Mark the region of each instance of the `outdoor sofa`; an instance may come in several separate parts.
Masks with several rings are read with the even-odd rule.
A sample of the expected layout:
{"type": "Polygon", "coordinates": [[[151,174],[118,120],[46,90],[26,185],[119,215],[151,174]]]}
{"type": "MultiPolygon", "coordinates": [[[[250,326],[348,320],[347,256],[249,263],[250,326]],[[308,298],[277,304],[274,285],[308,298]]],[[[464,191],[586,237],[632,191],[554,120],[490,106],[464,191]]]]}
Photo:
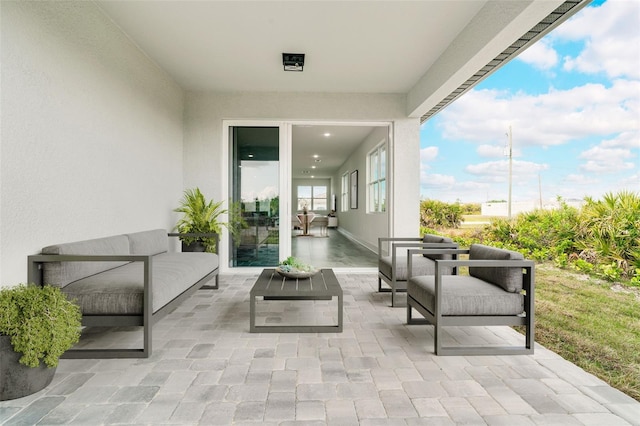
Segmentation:
{"type": "Polygon", "coordinates": [[[152,326],[210,280],[215,279],[212,289],[218,287],[219,260],[217,254],[201,252],[169,252],[169,237],[182,234],[168,234],[163,228],[147,231],[54,245],[43,248],[41,254],[28,256],[28,281],[42,285],[48,284],[60,287],[64,293],[79,304],[82,314],[82,325],[90,327],[112,327],[143,326],[143,344],[141,349],[71,349],[63,355],[68,358],[145,358],[152,354],[152,326]]]}

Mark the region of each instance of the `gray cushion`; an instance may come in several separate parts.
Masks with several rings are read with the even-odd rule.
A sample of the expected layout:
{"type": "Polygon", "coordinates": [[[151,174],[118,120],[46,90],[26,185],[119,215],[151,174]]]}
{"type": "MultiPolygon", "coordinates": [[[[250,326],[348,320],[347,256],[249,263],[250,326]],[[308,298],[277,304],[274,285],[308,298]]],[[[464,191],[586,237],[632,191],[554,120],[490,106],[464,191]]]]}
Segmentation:
{"type": "MultiPolygon", "coordinates": [[[[511,292],[520,292],[523,287],[522,267],[469,267],[469,275],[473,276],[499,286],[505,290],[511,292]]],[[[473,243],[470,247],[469,256],[469,260],[524,260],[523,254],[517,252],[473,243]]]]}
{"type": "MultiPolygon", "coordinates": [[[[452,244],[453,240],[447,237],[431,234],[425,234],[423,237],[423,243],[445,243],[452,244]]],[[[449,260],[453,259],[453,256],[449,254],[425,254],[422,256],[435,260],[441,259],[444,260],[449,260]]]]}
{"type": "MultiPolygon", "coordinates": [[[[44,273],[43,275],[44,283],[60,287],[63,287],[72,282],[91,275],[124,265],[129,262],[48,262],[44,264],[44,273]]],[[[46,247],[42,249],[42,254],[55,254],[66,255],[71,254],[94,255],[129,255],[129,241],[126,236],[120,235],[83,241],[54,245],[46,247]]]]}
{"type": "MultiPolygon", "coordinates": [[[[412,275],[433,275],[435,272],[435,262],[431,259],[420,256],[414,256],[412,260],[412,275]]],[[[407,263],[407,256],[396,256],[396,281],[406,281],[408,276],[407,263]]],[[[383,273],[387,278],[392,279],[392,256],[382,256],[379,260],[378,265],[379,271],[383,273]]],[[[451,274],[453,268],[449,267],[445,267],[443,270],[443,274],[451,274]]]]}
{"type": "Polygon", "coordinates": [[[168,251],[168,238],[167,231],[163,229],[155,229],[157,230],[152,230],[134,233],[125,235],[128,237],[130,246],[130,253],[136,255],[153,255],[166,252],[168,251]]]}
{"type": "MultiPolygon", "coordinates": [[[[447,275],[442,277],[442,296],[441,315],[467,315],[471,316],[486,315],[518,315],[524,312],[524,296],[518,293],[509,293],[494,285],[474,277],[466,276],[447,275]]],[[[407,293],[435,315],[435,276],[418,276],[410,279],[407,284],[407,293]]]]}
{"type": "MultiPolygon", "coordinates": [[[[99,314],[141,314],[143,309],[143,262],[133,262],[126,265],[77,281],[66,286],[63,290],[65,294],[76,299],[84,315],[99,314]]],[[[168,303],[199,280],[218,268],[219,264],[218,256],[210,253],[163,253],[152,257],[152,285],[153,311],[155,312],[168,303]]]]}

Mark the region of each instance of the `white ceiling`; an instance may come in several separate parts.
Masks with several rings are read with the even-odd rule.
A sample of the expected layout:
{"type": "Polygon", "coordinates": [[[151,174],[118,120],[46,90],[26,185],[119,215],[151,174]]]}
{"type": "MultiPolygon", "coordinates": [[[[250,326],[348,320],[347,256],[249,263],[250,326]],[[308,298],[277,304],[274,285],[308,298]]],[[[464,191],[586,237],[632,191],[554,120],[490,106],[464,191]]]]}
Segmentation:
{"type": "Polygon", "coordinates": [[[409,91],[418,80],[484,5],[486,1],[183,1],[120,1],[104,0],[97,3],[130,37],[133,41],[167,72],[186,90],[237,91],[283,91],[404,93],[409,91]],[[306,54],[304,72],[283,72],[282,52],[306,54]]]}
{"type": "MultiPolygon", "coordinates": [[[[186,91],[231,91],[379,93],[401,93],[407,96],[407,116],[418,117],[428,111],[558,6],[564,0],[468,0],[378,1],[288,0],[228,1],[96,0],[99,7],[156,63],[186,91]],[[284,72],[282,64],[282,52],[306,54],[304,72],[284,72]]],[[[315,176],[330,176],[373,128],[365,126],[294,126],[294,163],[294,177],[306,177],[301,172],[316,164],[315,176]],[[309,163],[309,156],[315,153],[322,156],[321,163],[309,163]],[[326,132],[332,133],[331,139],[321,135],[326,132]]]]}

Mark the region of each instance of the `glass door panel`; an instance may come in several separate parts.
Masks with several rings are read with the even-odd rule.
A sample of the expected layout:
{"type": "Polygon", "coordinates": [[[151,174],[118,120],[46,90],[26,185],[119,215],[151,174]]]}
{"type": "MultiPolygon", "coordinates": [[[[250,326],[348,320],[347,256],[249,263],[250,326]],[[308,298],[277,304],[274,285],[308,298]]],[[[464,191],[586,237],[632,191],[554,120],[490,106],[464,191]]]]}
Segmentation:
{"type": "Polygon", "coordinates": [[[279,155],[279,127],[231,127],[230,142],[231,140],[230,192],[233,204],[244,223],[243,228],[236,237],[230,239],[230,267],[255,266],[276,266],[279,261],[279,200],[280,196],[279,179],[280,164],[279,155]]]}

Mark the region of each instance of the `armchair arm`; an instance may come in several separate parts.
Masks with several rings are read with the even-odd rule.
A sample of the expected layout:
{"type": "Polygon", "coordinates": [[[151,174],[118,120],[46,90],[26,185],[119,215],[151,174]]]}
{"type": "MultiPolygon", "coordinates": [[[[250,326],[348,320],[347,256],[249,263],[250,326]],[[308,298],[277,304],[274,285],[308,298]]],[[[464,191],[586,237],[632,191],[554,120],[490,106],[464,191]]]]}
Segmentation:
{"type": "Polygon", "coordinates": [[[403,241],[408,242],[421,242],[423,239],[420,237],[379,237],[378,240],[378,258],[380,259],[382,256],[382,246],[384,242],[399,242],[403,241]]]}

